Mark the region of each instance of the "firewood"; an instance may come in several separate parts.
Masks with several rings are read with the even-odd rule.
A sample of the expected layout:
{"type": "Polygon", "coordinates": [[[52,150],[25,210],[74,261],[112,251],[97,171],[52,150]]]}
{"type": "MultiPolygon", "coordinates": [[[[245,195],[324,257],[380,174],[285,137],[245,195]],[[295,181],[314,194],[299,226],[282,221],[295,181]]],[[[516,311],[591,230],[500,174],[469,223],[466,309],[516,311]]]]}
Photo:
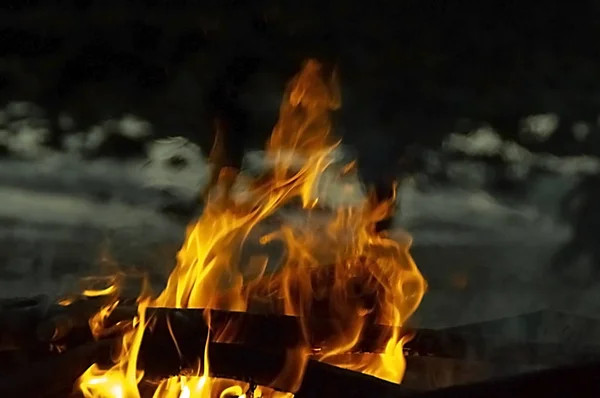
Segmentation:
{"type": "MultiPolygon", "coordinates": [[[[509,396],[519,398],[542,396],[550,398],[571,396],[576,390],[579,397],[600,397],[600,383],[596,376],[600,370],[600,362],[588,363],[570,367],[545,370],[478,383],[456,386],[429,392],[418,392],[362,374],[338,368],[327,364],[308,360],[300,389],[294,395],[299,398],[325,397],[329,398],[344,397],[356,397],[399,398],[417,396],[424,398],[484,397],[491,398],[509,396]]],[[[8,398],[16,397],[23,398],[34,397],[38,398],[65,397],[73,390],[73,384],[83,371],[109,349],[108,340],[75,348],[57,357],[51,358],[3,376],[0,380],[0,396],[8,398]]],[[[212,376],[226,376],[234,372],[242,374],[244,378],[256,377],[266,382],[280,370],[282,356],[250,348],[245,348],[230,344],[210,344],[209,349],[209,360],[213,369],[212,376]]],[[[154,371],[161,358],[157,353],[161,347],[155,348],[154,371]]],[[[280,383],[279,388],[286,387],[280,383]]],[[[146,356],[152,352],[147,350],[146,356]]]]}
{"type": "MultiPolygon", "coordinates": [[[[276,314],[252,313],[218,310],[158,308],[148,308],[146,317],[152,321],[148,333],[170,336],[168,330],[169,326],[176,335],[193,336],[203,344],[209,331],[205,317],[210,316],[211,339],[216,341],[247,344],[262,347],[292,348],[301,345],[307,345],[314,349],[322,349],[328,338],[335,335],[337,326],[332,319],[314,317],[308,320],[296,317],[276,314]],[[310,336],[304,336],[301,325],[302,322],[310,323],[310,336]]],[[[43,344],[52,343],[68,346],[81,343],[83,339],[91,337],[88,323],[89,319],[100,307],[97,302],[90,302],[74,307],[62,307],[51,311],[49,317],[32,326],[37,332],[35,342],[43,344]]],[[[356,352],[380,352],[393,331],[392,327],[367,323],[362,333],[362,337],[352,351],[356,352]]],[[[137,307],[126,303],[117,307],[109,317],[106,326],[108,330],[120,322],[125,324],[137,315],[137,307]]],[[[112,333],[103,337],[113,337],[112,333]]]]}
{"type": "MultiPolygon", "coordinates": [[[[313,349],[322,349],[325,341],[336,333],[334,321],[326,318],[309,319],[311,326],[309,340],[303,334],[301,326],[302,319],[296,317],[274,314],[261,314],[220,310],[186,309],[150,308],[146,317],[151,320],[151,333],[155,335],[171,336],[171,331],[176,336],[192,336],[203,344],[208,333],[206,315],[210,320],[211,340],[216,341],[234,343],[241,343],[257,347],[274,348],[292,348],[302,345],[307,345],[313,349]]],[[[367,324],[359,341],[352,351],[357,352],[381,352],[393,328],[385,325],[371,325],[367,324]]],[[[110,318],[114,322],[125,319],[130,319],[136,309],[129,307],[118,307],[110,318]]]]}
{"type": "MultiPolygon", "coordinates": [[[[287,378],[278,378],[288,358],[292,355],[290,351],[270,351],[234,344],[212,343],[208,348],[209,372],[210,376],[248,381],[273,388],[277,390],[291,392],[295,382],[287,378]]],[[[296,397],[396,397],[400,398],[409,396],[414,392],[397,384],[388,382],[374,377],[309,359],[306,363],[300,389],[295,393],[296,397]]],[[[180,374],[183,361],[170,353],[166,353],[164,347],[147,342],[140,351],[140,365],[145,371],[146,377],[158,379],[180,374]]],[[[198,358],[194,361],[188,356],[183,367],[197,370],[198,358]]],[[[203,348],[197,354],[204,355],[203,348]]]]}
{"type": "MultiPolygon", "coordinates": [[[[60,398],[68,396],[74,389],[74,384],[79,376],[94,363],[98,363],[102,366],[110,367],[110,354],[120,339],[90,343],[70,350],[60,355],[48,358],[18,369],[0,377],[0,396],[4,398],[60,398]]],[[[212,343],[208,349],[210,376],[248,381],[274,388],[281,391],[289,391],[294,383],[289,379],[276,380],[286,360],[286,352],[266,351],[235,344],[212,343]]],[[[411,392],[396,384],[387,382],[373,377],[312,360],[307,360],[300,388],[295,397],[396,397],[400,398],[410,396],[411,392]]],[[[143,344],[139,359],[140,368],[144,368],[146,380],[157,380],[180,374],[185,371],[180,362],[161,347],[151,343],[143,344]]],[[[144,396],[152,397],[151,388],[143,383],[144,396]]],[[[72,393],[71,397],[81,397],[79,393],[72,393]]]]}
{"type": "MultiPolygon", "coordinates": [[[[259,348],[278,349],[291,348],[306,344],[313,349],[322,349],[327,338],[336,332],[333,320],[323,317],[310,318],[310,335],[308,340],[302,333],[301,319],[292,316],[239,312],[220,310],[211,310],[206,314],[204,309],[186,309],[148,308],[148,316],[152,324],[146,334],[154,334],[155,342],[163,338],[168,346],[172,340],[168,326],[179,339],[191,338],[198,339],[198,344],[203,345],[208,334],[206,315],[211,319],[211,341],[241,343],[259,348]]],[[[543,343],[532,341],[521,343],[508,341],[500,344],[481,335],[466,335],[453,330],[416,329],[412,340],[405,345],[405,352],[410,356],[427,356],[489,362],[518,362],[524,364],[567,364],[582,360],[600,360],[600,347],[584,346],[574,349],[561,344],[543,343]]],[[[90,339],[88,319],[97,309],[98,304],[91,301],[76,308],[63,307],[53,315],[38,326],[38,336],[45,336],[37,342],[42,344],[53,343],[67,347],[77,345],[90,339]]],[[[380,352],[394,328],[383,325],[367,324],[358,343],[350,352],[380,352]]],[[[125,304],[117,307],[111,315],[107,326],[111,326],[118,322],[131,320],[138,313],[135,305],[125,304]]]]}

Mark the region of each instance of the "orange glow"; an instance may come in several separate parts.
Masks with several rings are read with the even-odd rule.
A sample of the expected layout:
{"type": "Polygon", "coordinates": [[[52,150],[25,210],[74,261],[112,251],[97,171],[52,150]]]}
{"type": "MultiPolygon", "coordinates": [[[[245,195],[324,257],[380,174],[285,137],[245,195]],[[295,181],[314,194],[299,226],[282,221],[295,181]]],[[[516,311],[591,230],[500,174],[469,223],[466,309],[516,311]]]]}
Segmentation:
{"type": "MultiPolygon", "coordinates": [[[[279,376],[299,387],[309,354],[322,361],[398,383],[404,375],[405,363],[402,348],[407,339],[400,329],[419,306],[427,285],[409,253],[410,238],[400,242],[374,232],[373,225],[391,211],[392,202],[374,205],[368,200],[358,206],[339,209],[329,218],[311,211],[320,203],[316,188],[324,171],[333,166],[333,152],[340,142],[332,139],[331,112],[341,106],[336,73],[326,79],[319,63],[310,59],[288,85],[280,109],[279,120],[267,145],[267,156],[274,160],[274,169],[269,176],[252,185],[246,203],[224,201],[218,188],[211,193],[201,217],[188,227],[186,239],[177,256],[177,263],[164,290],[153,300],[140,300],[138,316],[131,331],[124,335],[121,353],[112,369],[102,371],[95,365],[80,378],[80,387],[86,397],[139,397],[137,385],[143,373],[136,369],[136,358],[145,326],[145,307],[200,308],[253,312],[267,308],[273,312],[301,317],[304,336],[309,342],[315,320],[324,319],[333,324],[334,332],[316,353],[303,346],[291,353],[279,376]],[[365,326],[374,324],[393,326],[391,335],[382,336],[381,346],[386,349],[380,354],[347,354],[357,345],[365,326]],[[268,223],[282,206],[299,198],[307,223],[268,223]],[[286,249],[282,259],[271,259],[270,246],[275,241],[286,249]],[[300,168],[289,158],[288,153],[300,154],[304,161],[300,168]],[[260,254],[251,253],[251,248],[259,248],[260,254]]],[[[213,379],[208,376],[208,362],[205,356],[202,375],[173,377],[163,381],[156,391],[155,398],[170,398],[244,396],[247,387],[243,383],[213,379]]],[[[114,301],[97,316],[93,328],[100,329],[103,320],[115,305],[114,301]]],[[[339,175],[356,172],[351,164],[339,171],[339,175]]],[[[211,336],[212,341],[227,342],[228,335],[211,336]]],[[[109,289],[98,294],[114,293],[109,289]]]]}

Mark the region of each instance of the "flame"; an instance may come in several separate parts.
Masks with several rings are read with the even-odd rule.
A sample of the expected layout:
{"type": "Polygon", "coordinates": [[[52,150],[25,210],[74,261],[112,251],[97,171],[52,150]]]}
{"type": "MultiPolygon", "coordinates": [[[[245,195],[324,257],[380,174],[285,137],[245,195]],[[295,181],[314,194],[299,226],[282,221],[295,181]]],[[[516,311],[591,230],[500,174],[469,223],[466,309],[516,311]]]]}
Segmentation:
{"type": "Polygon", "coordinates": [[[140,394],[138,388],[138,384],[141,380],[144,372],[137,369],[137,360],[145,327],[146,319],[145,314],[150,300],[146,298],[138,301],[138,315],[134,318],[131,330],[124,333],[120,347],[121,348],[114,366],[108,370],[100,369],[97,364],[92,365],[80,378],[79,387],[85,397],[90,398],[94,397],[101,398],[140,398],[140,394]]]}
{"type": "MultiPolygon", "coordinates": [[[[274,165],[272,174],[251,186],[247,201],[241,204],[226,200],[219,189],[211,193],[201,217],[188,227],[186,239],[177,256],[177,263],[162,293],[152,300],[141,300],[134,326],[123,338],[121,354],[113,368],[103,372],[94,365],[81,377],[80,387],[86,397],[138,397],[137,384],[143,375],[135,366],[144,328],[146,307],[197,308],[251,311],[267,306],[273,312],[300,317],[306,342],[311,341],[315,322],[326,321],[333,325],[334,333],[312,355],[319,360],[395,382],[401,382],[405,368],[403,346],[409,337],[400,330],[419,305],[427,285],[409,254],[410,238],[400,242],[374,232],[374,223],[391,213],[393,200],[378,204],[368,199],[359,206],[340,209],[328,220],[311,212],[319,203],[320,176],[334,165],[334,152],[340,143],[332,138],[331,113],[342,105],[335,70],[327,80],[322,65],[310,59],[287,86],[280,109],[279,119],[267,144],[267,155],[274,165]],[[374,324],[393,326],[391,335],[381,336],[384,353],[347,355],[358,343],[366,326],[374,324]],[[303,223],[284,222],[274,228],[268,221],[276,217],[277,211],[298,197],[307,218],[303,223]],[[274,270],[269,265],[272,260],[268,254],[247,256],[248,247],[262,246],[267,250],[275,241],[283,244],[285,255],[274,270]],[[291,155],[301,155],[301,164],[291,155]]],[[[169,398],[243,396],[248,387],[242,383],[209,378],[206,346],[202,375],[173,377],[162,381],[155,392],[155,398],[169,398]]],[[[289,351],[287,363],[279,375],[299,387],[310,351],[308,346],[289,351]]],[[[114,302],[97,315],[97,326],[115,306],[114,302]]],[[[227,341],[228,335],[211,336],[212,341],[227,341]]],[[[355,167],[350,163],[339,175],[353,172],[355,167]]],[[[113,293],[110,289],[100,293],[113,293]]]]}

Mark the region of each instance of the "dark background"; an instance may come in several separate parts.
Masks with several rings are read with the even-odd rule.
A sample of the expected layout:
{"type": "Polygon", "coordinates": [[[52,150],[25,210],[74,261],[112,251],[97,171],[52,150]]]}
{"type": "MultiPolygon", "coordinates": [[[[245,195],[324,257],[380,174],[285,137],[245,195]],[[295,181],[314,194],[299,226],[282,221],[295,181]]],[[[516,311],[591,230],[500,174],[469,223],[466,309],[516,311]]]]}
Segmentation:
{"type": "MultiPolygon", "coordinates": [[[[204,148],[210,140],[207,125],[207,92],[234,57],[244,56],[255,61],[248,75],[268,77],[250,85],[243,79],[241,92],[253,92],[255,105],[265,94],[277,92],[308,56],[338,65],[343,84],[344,105],[339,131],[351,144],[368,145],[372,151],[400,150],[409,142],[437,147],[446,133],[455,129],[458,118],[471,119],[461,130],[488,123],[504,136],[518,141],[519,121],[529,114],[556,112],[561,122],[557,133],[544,143],[523,142],[532,149],[560,154],[594,153],[596,145],[575,142],[570,131],[574,121],[596,122],[600,103],[598,36],[598,1],[578,1],[571,4],[504,1],[469,2],[435,1],[251,1],[46,1],[17,1],[0,9],[0,103],[27,99],[42,106],[51,118],[66,110],[77,119],[79,128],[126,111],[136,113],[152,121],[160,135],[176,130],[196,138],[204,148]],[[376,131],[365,135],[365,127],[376,131]]],[[[274,100],[270,110],[258,123],[252,145],[257,146],[264,141],[278,106],[274,100]]]]}

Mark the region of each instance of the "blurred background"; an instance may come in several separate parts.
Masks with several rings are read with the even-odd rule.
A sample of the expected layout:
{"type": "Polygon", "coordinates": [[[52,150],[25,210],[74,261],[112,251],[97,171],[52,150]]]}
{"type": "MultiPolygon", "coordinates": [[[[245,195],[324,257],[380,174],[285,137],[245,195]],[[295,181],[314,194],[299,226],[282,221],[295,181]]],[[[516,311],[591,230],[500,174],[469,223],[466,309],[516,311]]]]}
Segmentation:
{"type": "Polygon", "coordinates": [[[236,106],[247,114],[249,130],[242,149],[250,151],[261,149],[275,122],[284,84],[310,56],[337,67],[342,87],[342,108],[336,115],[335,127],[347,157],[359,157],[374,174],[385,169],[403,177],[395,226],[406,229],[414,238],[412,253],[430,288],[413,322],[423,327],[438,328],[507,317],[547,309],[595,318],[600,304],[600,260],[595,236],[599,223],[600,107],[598,2],[585,0],[567,5],[491,1],[468,5],[443,1],[380,1],[371,3],[340,1],[207,1],[198,6],[186,1],[23,0],[0,7],[0,296],[60,295],[73,288],[80,276],[120,269],[146,271],[156,280],[164,279],[173,265],[195,196],[209,178],[207,158],[214,136],[211,114],[214,90],[234,91],[236,106]]]}

